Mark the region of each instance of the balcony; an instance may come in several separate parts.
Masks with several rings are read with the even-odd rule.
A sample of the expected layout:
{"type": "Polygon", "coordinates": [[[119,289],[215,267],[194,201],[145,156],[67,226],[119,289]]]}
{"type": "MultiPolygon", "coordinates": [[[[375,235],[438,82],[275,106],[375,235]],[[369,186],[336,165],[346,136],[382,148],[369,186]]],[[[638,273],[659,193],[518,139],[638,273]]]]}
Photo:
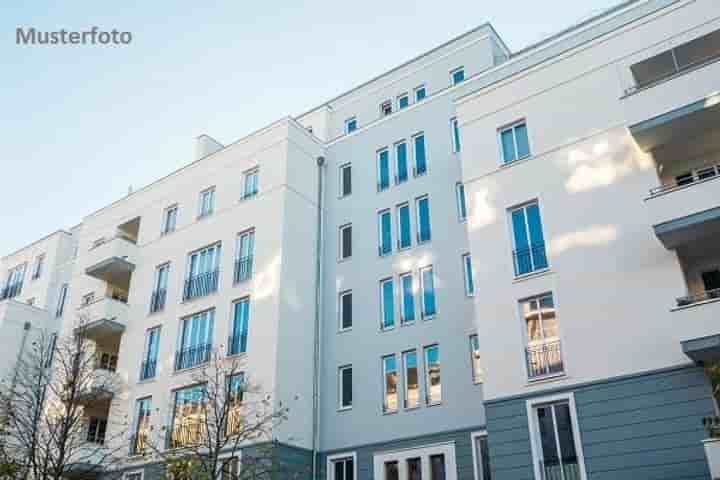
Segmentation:
{"type": "Polygon", "coordinates": [[[233,282],[236,284],[247,280],[251,278],[253,273],[253,256],[246,256],[235,260],[233,282]]]}
{"type": "Polygon", "coordinates": [[[720,165],[711,165],[706,167],[694,170],[691,174],[673,182],[651,190],[651,195],[645,200],[650,221],[658,238],[666,248],[673,249],[696,242],[700,238],[720,234],[720,165]]]}
{"type": "Polygon", "coordinates": [[[130,277],[135,267],[138,257],[138,248],[136,243],[122,235],[118,235],[109,239],[101,239],[95,242],[87,253],[87,259],[85,273],[91,276],[115,285],[129,285],[130,277]]]}
{"type": "Polygon", "coordinates": [[[78,310],[78,314],[84,319],[83,332],[86,337],[94,341],[98,341],[110,337],[122,335],[126,328],[128,319],[128,306],[127,302],[120,298],[102,297],[86,305],[81,306],[78,310]]]}
{"type": "Polygon", "coordinates": [[[536,380],[544,378],[564,374],[564,368],[560,340],[529,346],[526,349],[526,360],[528,380],[536,380]]]}
{"type": "Polygon", "coordinates": [[[696,362],[720,361],[720,326],[717,321],[720,317],[720,289],[678,299],[679,306],[674,309],[672,314],[678,325],[683,325],[683,335],[680,341],[683,353],[696,362]]]}
{"type": "Polygon", "coordinates": [[[209,362],[212,350],[212,344],[203,344],[194,346],[179,350],[176,352],[175,363],[175,371],[186,369],[209,362]]]}
{"type": "Polygon", "coordinates": [[[183,291],[183,301],[190,300],[199,297],[205,296],[217,291],[218,287],[219,274],[219,270],[215,270],[210,272],[200,274],[190,277],[185,280],[183,291]]]}
{"type": "Polygon", "coordinates": [[[107,403],[112,399],[119,386],[119,377],[114,371],[104,368],[96,368],[92,374],[83,379],[84,383],[78,399],[79,403],[86,406],[107,403]]]}

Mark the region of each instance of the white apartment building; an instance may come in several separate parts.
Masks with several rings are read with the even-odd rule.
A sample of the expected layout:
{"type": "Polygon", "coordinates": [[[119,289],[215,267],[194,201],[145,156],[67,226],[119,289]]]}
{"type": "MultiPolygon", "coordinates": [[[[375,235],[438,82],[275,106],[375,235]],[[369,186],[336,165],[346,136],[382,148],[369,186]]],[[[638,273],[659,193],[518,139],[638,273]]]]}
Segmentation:
{"type": "Polygon", "coordinates": [[[272,432],[287,458],[316,465],[316,478],[331,480],[499,480],[710,479],[703,451],[702,417],[715,414],[716,406],[700,363],[720,357],[720,173],[719,110],[720,6],[715,0],[631,0],[516,53],[509,50],[490,24],[484,24],[297,117],[287,117],[227,146],[199,136],[195,162],[89,215],[70,234],[59,232],[3,259],[10,299],[0,303],[0,330],[19,336],[27,321],[32,327],[71,330],[80,317],[87,320],[100,354],[99,368],[114,371],[124,384],[122,393],[87,407],[89,425],[128,415],[133,426],[128,439],[127,479],[152,480],[161,472],[136,452],[133,435],[150,413],[170,428],[179,424],[177,407],[193,390],[192,374],[217,350],[239,361],[245,375],[290,408],[289,419],[272,432]],[[46,279],[23,283],[40,254],[48,266],[46,279]]]}

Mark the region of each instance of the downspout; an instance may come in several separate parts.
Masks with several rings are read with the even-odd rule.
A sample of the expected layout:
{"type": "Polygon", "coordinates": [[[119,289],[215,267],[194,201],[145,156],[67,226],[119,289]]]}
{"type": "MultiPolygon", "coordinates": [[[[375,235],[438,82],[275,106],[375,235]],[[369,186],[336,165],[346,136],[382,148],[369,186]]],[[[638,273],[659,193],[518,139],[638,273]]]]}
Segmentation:
{"type": "Polygon", "coordinates": [[[315,294],[314,344],[313,375],[313,423],[312,480],[318,480],[318,462],[320,431],[320,377],[321,355],[321,343],[320,339],[322,322],[322,272],[323,250],[323,224],[324,218],[323,211],[324,207],[323,202],[324,197],[323,170],[325,160],[324,156],[317,156],[318,171],[317,176],[318,184],[317,205],[316,240],[315,294]]]}

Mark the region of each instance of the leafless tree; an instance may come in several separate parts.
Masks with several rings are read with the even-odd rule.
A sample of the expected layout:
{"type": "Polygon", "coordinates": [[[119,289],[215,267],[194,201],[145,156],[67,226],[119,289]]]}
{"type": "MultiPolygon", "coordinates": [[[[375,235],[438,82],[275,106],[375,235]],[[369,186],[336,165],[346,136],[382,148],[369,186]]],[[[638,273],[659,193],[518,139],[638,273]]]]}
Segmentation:
{"type": "Polygon", "coordinates": [[[75,329],[60,339],[43,332],[20,357],[14,371],[0,386],[0,461],[3,478],[42,480],[58,480],[71,474],[82,475],[110,472],[120,459],[119,447],[107,446],[126,442],[113,442],[108,431],[119,437],[126,436],[126,421],[122,420],[94,426],[93,438],[89,439],[89,414],[91,405],[103,405],[109,408],[120,389],[120,385],[114,373],[99,368],[95,344],[88,336],[88,321],[84,318],[80,318],[75,329]]]}

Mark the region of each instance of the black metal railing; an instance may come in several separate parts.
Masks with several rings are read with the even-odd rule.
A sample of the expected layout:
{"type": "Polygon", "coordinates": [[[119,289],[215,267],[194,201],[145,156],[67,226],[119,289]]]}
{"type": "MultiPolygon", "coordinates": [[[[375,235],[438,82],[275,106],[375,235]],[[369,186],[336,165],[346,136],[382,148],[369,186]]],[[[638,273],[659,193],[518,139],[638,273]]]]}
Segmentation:
{"type": "Polygon", "coordinates": [[[253,273],[253,255],[247,255],[249,256],[242,257],[235,260],[234,267],[234,274],[233,279],[234,283],[239,283],[247,280],[251,278],[253,273]]]}
{"type": "Polygon", "coordinates": [[[214,270],[214,271],[203,273],[187,278],[184,283],[183,296],[183,300],[188,300],[194,298],[205,296],[218,290],[219,270],[214,270]]]}
{"type": "Polygon", "coordinates": [[[564,370],[560,341],[556,340],[538,345],[530,346],[526,348],[526,357],[528,377],[532,379],[544,376],[562,373],[564,370]]]}
{"type": "Polygon", "coordinates": [[[14,283],[16,284],[8,285],[1,290],[0,291],[0,300],[3,300],[17,296],[21,293],[22,287],[22,283],[14,283]]]}
{"type": "Polygon", "coordinates": [[[667,192],[712,178],[720,177],[720,165],[713,165],[702,168],[699,168],[686,176],[680,177],[669,183],[650,189],[650,195],[652,196],[667,192]]]}
{"type": "Polygon", "coordinates": [[[179,350],[176,352],[175,363],[175,370],[180,370],[190,368],[194,366],[209,362],[212,349],[212,344],[203,344],[179,350]]]}
{"type": "Polygon", "coordinates": [[[164,309],[166,297],[166,293],[167,293],[166,289],[158,289],[152,293],[151,297],[150,306],[150,313],[155,313],[160,311],[164,309]]]}
{"type": "Polygon", "coordinates": [[[516,277],[522,275],[546,268],[548,267],[546,252],[544,243],[536,243],[526,248],[513,250],[513,260],[516,277]]]}
{"type": "Polygon", "coordinates": [[[711,289],[713,290],[708,290],[701,293],[678,298],[677,301],[677,306],[682,307],[709,300],[720,299],[720,289],[711,289]]]}
{"type": "Polygon", "coordinates": [[[156,373],[157,360],[147,360],[142,362],[140,372],[140,380],[144,380],[149,379],[155,377],[156,373]]]}
{"type": "Polygon", "coordinates": [[[242,198],[243,200],[248,199],[257,195],[258,193],[258,188],[256,187],[251,187],[250,189],[244,192],[242,198]]]}
{"type": "Polygon", "coordinates": [[[202,444],[204,437],[204,423],[200,421],[196,421],[192,423],[177,425],[172,426],[166,438],[166,448],[171,449],[180,448],[202,444]]]}
{"type": "Polygon", "coordinates": [[[228,337],[228,355],[235,355],[247,352],[247,334],[239,334],[228,337]]]}
{"type": "Polygon", "coordinates": [[[130,456],[144,455],[146,453],[147,449],[148,440],[149,436],[147,432],[139,432],[130,438],[129,453],[130,456]]]}

